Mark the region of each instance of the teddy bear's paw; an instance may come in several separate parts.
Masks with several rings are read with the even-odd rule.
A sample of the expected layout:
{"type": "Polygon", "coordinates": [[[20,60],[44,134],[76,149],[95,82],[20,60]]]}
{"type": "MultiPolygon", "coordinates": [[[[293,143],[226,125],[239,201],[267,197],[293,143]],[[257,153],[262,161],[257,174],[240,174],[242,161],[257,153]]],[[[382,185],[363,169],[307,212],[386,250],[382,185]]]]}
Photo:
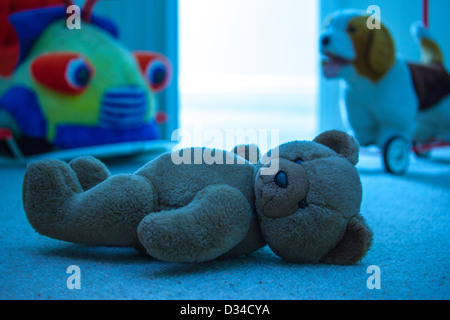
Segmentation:
{"type": "Polygon", "coordinates": [[[93,157],[90,156],[86,157],[80,157],[73,160],[69,162],[70,167],[74,170],[83,189],[84,190],[88,190],[92,188],[98,184],[106,180],[111,174],[105,165],[99,160],[93,157]]]}
{"type": "Polygon", "coordinates": [[[177,209],[150,214],[141,221],[138,230],[139,239],[150,255],[162,261],[175,262],[202,262],[212,260],[229,251],[244,239],[249,229],[253,214],[250,205],[241,192],[232,187],[224,185],[212,185],[200,191],[188,206],[177,209]]]}
{"type": "Polygon", "coordinates": [[[76,194],[82,192],[82,188],[78,182],[75,172],[66,163],[58,160],[48,159],[34,162],[28,165],[24,179],[23,186],[23,204],[26,215],[31,225],[40,233],[44,235],[52,234],[55,230],[59,229],[59,225],[64,222],[64,214],[61,212],[66,202],[76,194]]]}
{"type": "Polygon", "coordinates": [[[343,238],[337,246],[323,258],[321,262],[329,264],[347,265],[354,264],[362,260],[369,250],[373,241],[373,233],[371,229],[367,224],[364,218],[359,214],[349,220],[347,227],[347,230],[343,238]]]}

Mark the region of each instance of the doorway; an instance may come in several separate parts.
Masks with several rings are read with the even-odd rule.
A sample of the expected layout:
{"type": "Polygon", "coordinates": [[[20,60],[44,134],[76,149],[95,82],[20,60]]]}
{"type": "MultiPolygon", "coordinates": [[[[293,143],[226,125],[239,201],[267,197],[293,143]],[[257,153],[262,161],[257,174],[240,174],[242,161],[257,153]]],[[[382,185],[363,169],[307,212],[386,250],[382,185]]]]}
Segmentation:
{"type": "Polygon", "coordinates": [[[317,126],[318,64],[318,1],[278,0],[179,0],[179,68],[180,108],[179,115],[181,139],[179,146],[203,146],[228,150],[241,143],[253,143],[266,146],[261,139],[265,139],[264,132],[270,137],[266,148],[277,146],[275,144],[297,140],[312,139],[316,133],[317,126]],[[228,139],[230,131],[235,138],[228,139]]]}

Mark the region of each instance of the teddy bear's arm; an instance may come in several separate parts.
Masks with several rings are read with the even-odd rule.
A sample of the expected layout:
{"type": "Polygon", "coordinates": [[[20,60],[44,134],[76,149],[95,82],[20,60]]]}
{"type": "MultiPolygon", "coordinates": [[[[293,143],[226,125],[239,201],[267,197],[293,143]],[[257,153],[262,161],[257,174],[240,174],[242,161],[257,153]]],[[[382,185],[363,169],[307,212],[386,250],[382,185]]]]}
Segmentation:
{"type": "Polygon", "coordinates": [[[250,204],[240,191],[228,185],[211,185],[200,191],[188,205],[178,209],[153,213],[145,217],[140,224],[138,230],[139,240],[150,255],[160,260],[171,262],[202,262],[212,260],[222,255],[232,249],[247,235],[253,215],[250,204]]]}
{"type": "Polygon", "coordinates": [[[220,257],[220,259],[225,259],[237,257],[244,255],[248,255],[263,247],[267,244],[264,239],[261,233],[260,229],[259,224],[255,216],[252,220],[249,229],[245,238],[232,249],[220,257]]]}
{"type": "Polygon", "coordinates": [[[56,239],[71,242],[93,245],[106,245],[117,246],[134,245],[138,242],[137,237],[137,227],[144,216],[155,209],[156,196],[153,186],[146,178],[135,175],[120,175],[114,176],[86,191],[83,190],[75,172],[67,163],[56,160],[42,160],[30,164],[26,172],[23,185],[23,204],[25,212],[30,223],[40,234],[56,239]]]}
{"type": "Polygon", "coordinates": [[[104,181],[111,176],[110,172],[104,164],[99,160],[93,157],[80,157],[73,160],[69,162],[70,166],[76,174],[79,182],[81,186],[85,191],[90,189],[100,183],[104,181]]]}

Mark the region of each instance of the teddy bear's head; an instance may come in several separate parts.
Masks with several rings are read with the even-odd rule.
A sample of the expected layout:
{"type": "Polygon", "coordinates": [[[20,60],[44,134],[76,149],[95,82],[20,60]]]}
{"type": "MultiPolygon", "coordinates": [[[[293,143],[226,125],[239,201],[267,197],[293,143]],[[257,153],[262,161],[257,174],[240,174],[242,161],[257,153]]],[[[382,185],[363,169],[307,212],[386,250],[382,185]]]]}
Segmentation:
{"type": "Polygon", "coordinates": [[[269,157],[262,157],[256,166],[255,187],[256,205],[261,231],[270,248],[279,256],[290,261],[306,263],[315,263],[320,262],[336,264],[351,264],[361,260],[371,246],[372,232],[359,213],[362,199],[362,189],[359,175],[355,167],[358,161],[359,145],[351,136],[339,131],[326,131],[311,141],[298,141],[280,145],[277,150],[271,150],[269,156],[270,162],[263,161],[269,157]],[[266,173],[269,166],[277,169],[271,174],[266,173]]]}

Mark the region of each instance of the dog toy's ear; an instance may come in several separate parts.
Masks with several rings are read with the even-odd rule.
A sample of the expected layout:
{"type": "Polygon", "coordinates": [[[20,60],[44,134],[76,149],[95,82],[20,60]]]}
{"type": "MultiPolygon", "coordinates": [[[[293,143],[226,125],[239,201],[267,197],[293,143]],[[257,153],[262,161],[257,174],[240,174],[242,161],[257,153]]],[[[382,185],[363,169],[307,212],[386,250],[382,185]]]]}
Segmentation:
{"type": "Polygon", "coordinates": [[[319,143],[326,146],[330,148],[336,152],[340,155],[348,160],[354,165],[358,164],[359,158],[359,145],[357,141],[352,137],[344,132],[335,130],[331,130],[322,133],[313,140],[314,142],[319,143]]]}
{"type": "Polygon", "coordinates": [[[372,29],[371,35],[371,39],[369,44],[368,57],[368,61],[371,68],[379,74],[384,74],[393,64],[395,60],[395,45],[392,37],[389,30],[382,24],[380,29],[372,29]]]}
{"type": "Polygon", "coordinates": [[[346,232],[343,238],[337,246],[323,258],[322,257],[321,262],[329,264],[348,265],[353,264],[361,260],[369,250],[372,244],[373,238],[373,234],[370,228],[360,214],[356,214],[348,223],[346,232]]]}

